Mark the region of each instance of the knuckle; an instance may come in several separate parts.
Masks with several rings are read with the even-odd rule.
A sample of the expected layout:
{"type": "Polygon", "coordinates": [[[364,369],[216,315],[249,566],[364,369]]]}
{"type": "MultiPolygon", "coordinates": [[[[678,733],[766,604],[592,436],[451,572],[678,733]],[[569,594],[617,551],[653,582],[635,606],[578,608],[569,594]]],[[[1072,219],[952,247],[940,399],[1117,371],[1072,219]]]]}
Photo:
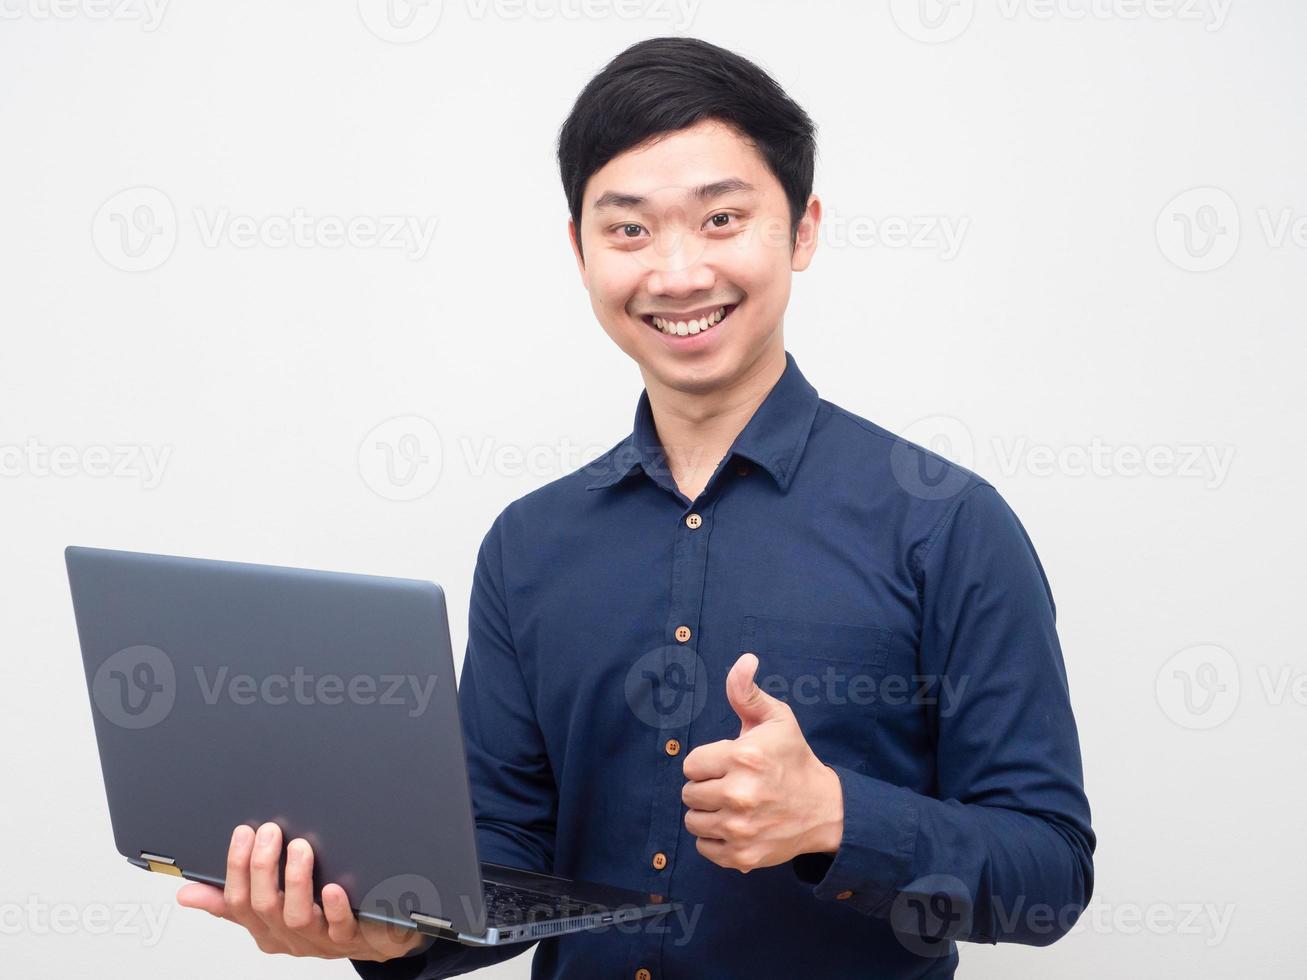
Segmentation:
{"type": "Polygon", "coordinates": [[[755,794],[748,787],[737,786],[727,791],[726,798],[731,808],[738,810],[747,810],[753,807],[756,802],[755,794]]]}
{"type": "Polygon", "coordinates": [[[766,761],[766,755],[759,746],[750,742],[738,742],[735,751],[735,761],[740,765],[746,768],[755,769],[762,768],[766,761]]]}
{"type": "Polygon", "coordinates": [[[229,891],[224,894],[224,900],[227,910],[233,915],[238,917],[247,915],[251,911],[248,892],[229,891]]]}

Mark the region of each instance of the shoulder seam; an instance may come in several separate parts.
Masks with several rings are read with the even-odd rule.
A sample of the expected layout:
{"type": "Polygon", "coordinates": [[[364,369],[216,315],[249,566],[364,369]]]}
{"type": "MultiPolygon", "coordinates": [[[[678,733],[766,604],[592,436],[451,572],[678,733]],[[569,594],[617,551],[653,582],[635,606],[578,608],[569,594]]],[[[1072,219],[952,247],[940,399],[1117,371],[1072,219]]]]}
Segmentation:
{"type": "Polygon", "coordinates": [[[950,524],[966,498],[982,487],[988,487],[992,490],[996,489],[988,482],[977,476],[975,484],[958,494],[957,498],[947,511],[940,518],[919,550],[919,555],[915,563],[918,575],[924,570],[924,566],[928,558],[947,525],[950,524]]]}

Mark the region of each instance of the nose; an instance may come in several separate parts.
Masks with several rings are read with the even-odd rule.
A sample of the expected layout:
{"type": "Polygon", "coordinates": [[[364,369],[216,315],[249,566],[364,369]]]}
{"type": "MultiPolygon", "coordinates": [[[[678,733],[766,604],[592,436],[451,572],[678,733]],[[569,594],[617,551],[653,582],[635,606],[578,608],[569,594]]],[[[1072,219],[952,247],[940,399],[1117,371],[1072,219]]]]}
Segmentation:
{"type": "Polygon", "coordinates": [[[648,258],[650,270],[646,282],[647,291],[652,295],[678,298],[711,291],[715,284],[715,275],[710,265],[703,261],[705,248],[698,236],[690,234],[675,234],[660,247],[641,250],[640,255],[645,256],[650,252],[656,253],[648,258]]]}

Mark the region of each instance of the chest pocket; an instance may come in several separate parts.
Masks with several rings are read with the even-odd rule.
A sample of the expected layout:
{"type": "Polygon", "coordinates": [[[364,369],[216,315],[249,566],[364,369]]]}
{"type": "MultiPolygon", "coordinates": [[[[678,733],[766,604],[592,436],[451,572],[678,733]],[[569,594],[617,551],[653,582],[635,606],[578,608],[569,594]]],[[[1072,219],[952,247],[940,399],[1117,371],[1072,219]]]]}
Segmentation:
{"type": "MultiPolygon", "coordinates": [[[[891,630],[883,627],[756,615],[743,618],[737,653],[754,652],[760,661],[755,680],[764,691],[789,704],[809,744],[822,761],[864,771],[874,745],[877,709],[889,655],[891,630]]],[[[723,722],[734,722],[738,733],[738,719],[728,702],[723,722]]]]}

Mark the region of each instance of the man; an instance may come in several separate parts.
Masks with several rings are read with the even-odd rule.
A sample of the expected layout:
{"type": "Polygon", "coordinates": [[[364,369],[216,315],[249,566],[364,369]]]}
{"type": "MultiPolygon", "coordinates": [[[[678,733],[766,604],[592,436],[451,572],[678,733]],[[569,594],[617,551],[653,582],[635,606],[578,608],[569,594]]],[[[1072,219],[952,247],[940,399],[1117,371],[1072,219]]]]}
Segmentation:
{"type": "MultiPolygon", "coordinates": [[[[644,377],[632,435],[596,461],[512,503],[498,515],[478,551],[460,692],[482,860],[668,894],[685,903],[683,914],[540,941],[533,977],[949,977],[957,966],[956,940],[1049,944],[1068,931],[1092,895],[1094,842],[1051,594],[1035,551],[1016,517],[989,483],[820,398],[785,349],[782,330],[792,277],[813,258],[822,206],[811,190],[815,144],[812,121],[766,74],[742,57],[692,38],[643,41],[620,54],[584,89],[559,135],[559,163],[571,213],[570,239],[596,318],[644,377]]],[[[438,978],[477,969],[527,948],[474,949],[358,924],[339,884],[312,900],[308,843],[290,842],[284,892],[278,889],[279,829],[272,823],[234,833],[225,891],[188,883],[178,899],[242,924],[265,951],[351,959],[363,978],[438,978]]]]}

